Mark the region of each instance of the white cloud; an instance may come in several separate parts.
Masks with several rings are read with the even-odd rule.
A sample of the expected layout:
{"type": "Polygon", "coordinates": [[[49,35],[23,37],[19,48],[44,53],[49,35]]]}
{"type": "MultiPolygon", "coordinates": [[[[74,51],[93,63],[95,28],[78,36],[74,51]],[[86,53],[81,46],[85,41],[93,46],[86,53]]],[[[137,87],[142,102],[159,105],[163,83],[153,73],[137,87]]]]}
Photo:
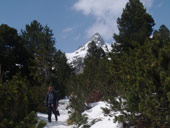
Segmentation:
{"type": "Polygon", "coordinates": [[[73,28],[69,27],[70,28],[66,28],[62,30],[63,33],[67,33],[73,31],[73,28]]]}
{"type": "MultiPolygon", "coordinates": [[[[116,24],[117,19],[121,14],[123,9],[128,1],[129,0],[78,0],[73,6],[76,11],[80,11],[85,15],[91,15],[95,17],[96,19],[95,23],[86,30],[87,36],[87,37],[91,37],[94,33],[98,32],[102,35],[104,39],[108,41],[112,40],[113,33],[117,33],[118,31],[117,26],[117,22],[116,24]]],[[[154,0],[142,0],[143,4],[144,2],[145,7],[150,8],[153,3],[154,0]]]]}
{"type": "Polygon", "coordinates": [[[145,6],[146,8],[150,8],[153,4],[154,0],[141,0],[145,6]]]}

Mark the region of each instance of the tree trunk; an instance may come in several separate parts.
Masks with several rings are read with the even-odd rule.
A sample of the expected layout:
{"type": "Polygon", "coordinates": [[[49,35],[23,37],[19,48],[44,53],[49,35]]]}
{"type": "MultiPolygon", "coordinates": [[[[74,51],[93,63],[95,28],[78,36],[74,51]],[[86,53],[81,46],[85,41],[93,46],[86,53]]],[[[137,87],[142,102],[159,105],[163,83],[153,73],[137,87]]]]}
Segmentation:
{"type": "Polygon", "coordinates": [[[2,81],[2,74],[1,67],[1,63],[0,65],[0,81],[2,81]]]}

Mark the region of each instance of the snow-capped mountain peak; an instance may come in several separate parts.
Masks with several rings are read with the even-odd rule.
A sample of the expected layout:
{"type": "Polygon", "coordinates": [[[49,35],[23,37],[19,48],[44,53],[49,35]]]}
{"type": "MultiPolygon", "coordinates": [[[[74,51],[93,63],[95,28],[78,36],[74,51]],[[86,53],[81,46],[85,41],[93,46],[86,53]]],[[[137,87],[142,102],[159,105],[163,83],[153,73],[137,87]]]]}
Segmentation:
{"type": "Polygon", "coordinates": [[[81,64],[82,66],[84,62],[84,59],[86,56],[88,52],[89,46],[89,45],[92,41],[95,42],[96,46],[99,47],[103,48],[104,51],[107,52],[111,50],[111,45],[106,43],[105,42],[99,33],[97,33],[93,35],[87,43],[84,43],[86,44],[80,47],[75,51],[72,53],[66,53],[66,56],[68,60],[68,65],[69,63],[72,67],[76,67],[78,69],[76,70],[81,70],[82,68],[81,64]]]}
{"type": "Polygon", "coordinates": [[[102,47],[105,43],[103,39],[99,33],[97,33],[93,35],[90,40],[95,42],[97,46],[101,47],[101,45],[102,47]]]}

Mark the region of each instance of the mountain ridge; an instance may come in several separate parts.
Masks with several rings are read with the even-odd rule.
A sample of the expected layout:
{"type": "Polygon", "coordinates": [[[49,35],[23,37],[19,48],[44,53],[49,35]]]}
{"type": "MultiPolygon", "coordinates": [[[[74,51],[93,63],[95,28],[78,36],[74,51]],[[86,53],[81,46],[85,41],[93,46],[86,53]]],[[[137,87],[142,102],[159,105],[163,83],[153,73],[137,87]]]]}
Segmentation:
{"type": "Polygon", "coordinates": [[[76,72],[81,73],[83,69],[84,58],[86,57],[88,52],[89,46],[88,46],[92,41],[95,42],[95,43],[97,47],[101,47],[105,52],[107,52],[111,51],[111,45],[105,42],[99,33],[95,33],[90,39],[90,40],[86,42],[83,46],[80,47],[72,53],[66,53],[66,58],[68,59],[67,63],[74,68],[76,68],[76,72]]]}

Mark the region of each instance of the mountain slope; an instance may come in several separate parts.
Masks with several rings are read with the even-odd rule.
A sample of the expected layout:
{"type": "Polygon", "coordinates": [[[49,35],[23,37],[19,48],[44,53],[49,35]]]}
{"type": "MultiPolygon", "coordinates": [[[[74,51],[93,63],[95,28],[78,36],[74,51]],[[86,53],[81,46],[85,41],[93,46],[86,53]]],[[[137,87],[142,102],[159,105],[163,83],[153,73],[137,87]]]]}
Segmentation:
{"type": "Polygon", "coordinates": [[[69,64],[76,69],[76,73],[81,73],[83,71],[83,67],[84,59],[86,56],[88,52],[89,47],[88,47],[91,42],[94,41],[97,47],[101,47],[105,52],[107,52],[111,51],[111,45],[104,42],[103,38],[101,37],[99,33],[97,33],[93,35],[90,40],[86,43],[85,44],[85,45],[77,49],[75,52],[71,53],[66,53],[66,56],[68,60],[68,64],[69,64]]]}

